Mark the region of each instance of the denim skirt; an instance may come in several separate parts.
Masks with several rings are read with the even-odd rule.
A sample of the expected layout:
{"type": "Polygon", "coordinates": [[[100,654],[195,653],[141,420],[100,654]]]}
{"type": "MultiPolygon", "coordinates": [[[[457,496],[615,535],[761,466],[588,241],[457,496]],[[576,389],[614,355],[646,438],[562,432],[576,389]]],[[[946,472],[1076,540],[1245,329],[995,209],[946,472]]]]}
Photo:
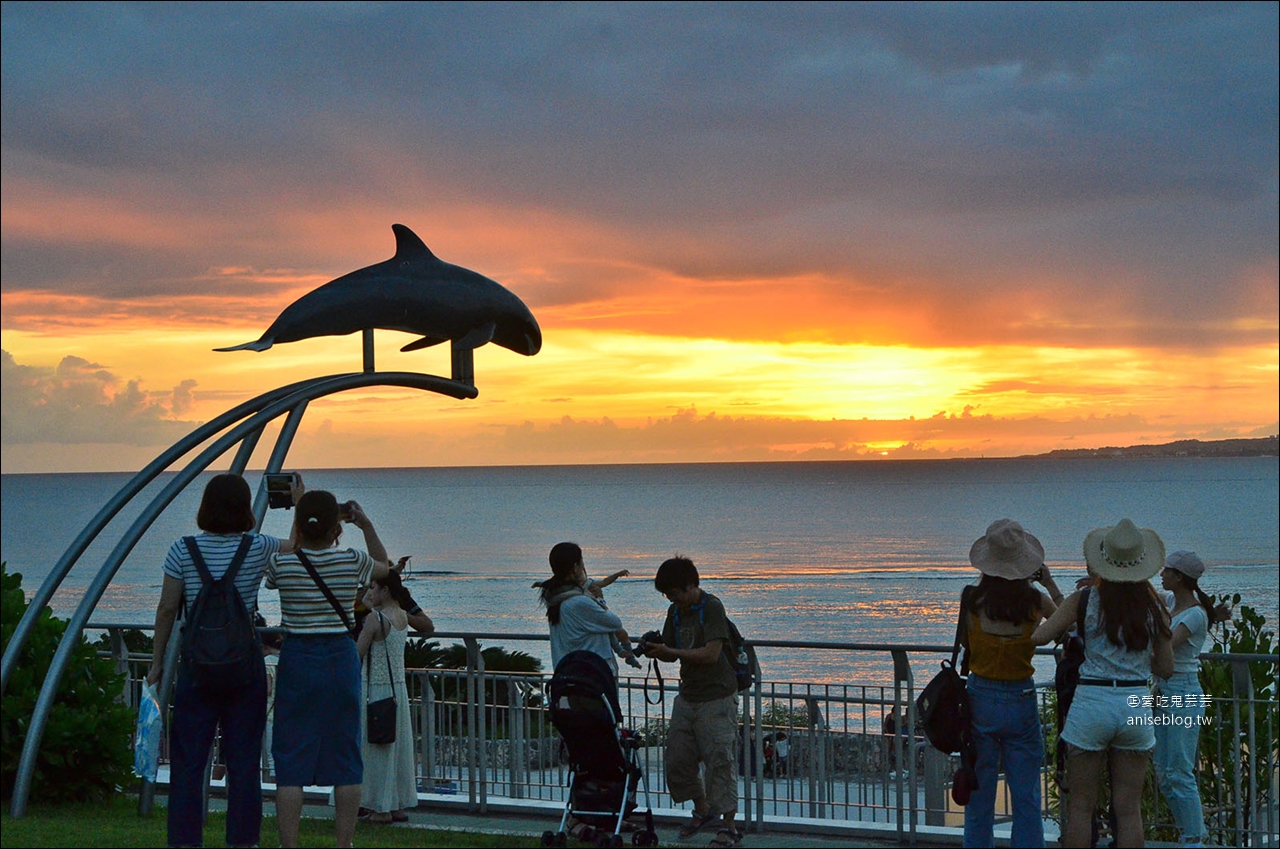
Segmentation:
{"type": "Polygon", "coordinates": [[[363,778],[360,732],[360,663],[355,643],[346,633],[338,634],[291,634],[286,637],[279,659],[276,684],[272,749],[279,786],[330,786],[361,785],[363,778]]]}

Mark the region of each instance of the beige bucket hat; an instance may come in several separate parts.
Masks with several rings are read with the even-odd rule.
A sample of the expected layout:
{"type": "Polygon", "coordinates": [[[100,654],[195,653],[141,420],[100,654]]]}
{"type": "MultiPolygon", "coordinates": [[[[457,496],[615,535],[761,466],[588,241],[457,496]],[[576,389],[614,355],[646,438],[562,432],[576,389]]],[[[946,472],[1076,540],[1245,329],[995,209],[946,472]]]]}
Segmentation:
{"type": "Polygon", "coordinates": [[[1044,563],[1044,547],[1037,538],[1024,530],[1018,522],[1005,518],[991,523],[985,535],[974,542],[969,555],[971,564],[983,574],[1010,580],[1025,579],[1039,570],[1044,563]]]}
{"type": "Polygon", "coordinates": [[[1083,547],[1086,561],[1092,571],[1105,580],[1124,583],[1134,583],[1147,580],[1159,572],[1165,563],[1165,547],[1159,536],[1151,529],[1140,529],[1126,517],[1114,526],[1095,529],[1086,536],[1083,547]]]}

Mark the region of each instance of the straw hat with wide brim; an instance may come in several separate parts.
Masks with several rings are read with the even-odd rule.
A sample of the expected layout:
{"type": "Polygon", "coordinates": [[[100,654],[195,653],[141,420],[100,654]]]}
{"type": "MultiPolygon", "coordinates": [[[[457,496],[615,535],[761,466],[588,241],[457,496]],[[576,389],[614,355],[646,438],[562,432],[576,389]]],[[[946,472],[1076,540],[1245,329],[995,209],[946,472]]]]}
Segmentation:
{"type": "Polygon", "coordinates": [[[1124,583],[1134,583],[1147,580],[1159,572],[1165,562],[1165,547],[1159,536],[1151,529],[1140,529],[1127,517],[1114,526],[1095,529],[1086,536],[1083,547],[1087,565],[1094,573],[1105,580],[1124,583]]]}
{"type": "Polygon", "coordinates": [[[1044,565],[1044,548],[1038,539],[1025,531],[1019,523],[1010,519],[1001,519],[992,523],[984,536],[975,541],[971,548],[970,557],[971,564],[984,574],[1009,580],[1020,580],[1029,577],[1044,565]]]}

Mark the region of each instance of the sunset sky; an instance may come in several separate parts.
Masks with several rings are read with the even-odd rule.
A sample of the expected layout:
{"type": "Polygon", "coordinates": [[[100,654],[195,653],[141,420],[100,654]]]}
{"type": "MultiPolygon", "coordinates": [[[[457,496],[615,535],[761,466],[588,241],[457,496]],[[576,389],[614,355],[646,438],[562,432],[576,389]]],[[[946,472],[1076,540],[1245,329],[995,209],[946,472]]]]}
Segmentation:
{"type": "MultiPolygon", "coordinates": [[[[528,303],[544,333],[543,350],[531,359],[492,345],[477,350],[474,402],[391,388],[345,393],[311,404],[287,465],[301,467],[1006,456],[1068,448],[1276,434],[1280,417],[1280,263],[1277,164],[1280,6],[1259,4],[435,4],[431,3],[79,4],[3,3],[2,221],[3,472],[136,470],[198,424],[263,391],[299,379],[360,369],[360,335],[287,343],[262,353],[211,350],[256,339],[285,307],[320,284],[394,254],[393,223],[409,225],[439,257],[496,279],[528,303]]],[[[413,335],[378,332],[378,368],[449,375],[447,346],[400,354],[413,335]]]]}

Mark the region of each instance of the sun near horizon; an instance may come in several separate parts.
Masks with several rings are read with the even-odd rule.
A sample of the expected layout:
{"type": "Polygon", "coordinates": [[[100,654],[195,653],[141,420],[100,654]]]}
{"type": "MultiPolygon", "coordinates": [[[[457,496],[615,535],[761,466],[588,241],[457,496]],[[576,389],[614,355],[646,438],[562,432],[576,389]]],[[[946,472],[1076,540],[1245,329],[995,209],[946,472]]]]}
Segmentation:
{"type": "MultiPolygon", "coordinates": [[[[380,387],[311,403],[288,461],[300,467],[999,457],[1070,448],[1275,435],[1280,426],[1280,212],[1276,197],[1280,8],[1273,4],[887,4],[672,4],[475,4],[91,5],[71,16],[58,4],[4,3],[0,307],[2,471],[137,470],[198,425],[274,386],[362,367],[360,336],[307,339],[262,352],[211,350],[255,340],[287,305],[331,279],[393,256],[392,223],[410,227],[439,258],[495,279],[529,305],[544,331],[544,350],[530,359],[488,344],[475,352],[478,399],[466,402],[380,387]]],[[[377,368],[449,374],[447,349],[398,352],[413,336],[377,333],[377,368]]]]}

